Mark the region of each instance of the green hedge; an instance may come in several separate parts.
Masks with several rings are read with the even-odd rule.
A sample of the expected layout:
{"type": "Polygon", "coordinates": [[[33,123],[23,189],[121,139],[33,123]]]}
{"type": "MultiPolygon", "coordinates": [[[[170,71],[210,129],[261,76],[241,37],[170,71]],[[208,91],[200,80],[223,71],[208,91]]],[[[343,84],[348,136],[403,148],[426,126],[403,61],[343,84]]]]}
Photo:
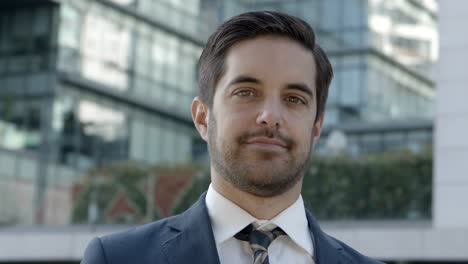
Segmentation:
{"type": "MultiPolygon", "coordinates": [[[[81,186],[82,190],[75,202],[72,214],[72,223],[88,223],[90,220],[88,215],[90,204],[93,203],[97,206],[98,212],[97,218],[92,221],[97,224],[126,224],[142,222],[147,217],[146,213],[147,207],[147,198],[142,188],[143,183],[148,179],[149,172],[147,167],[133,162],[125,162],[119,163],[111,164],[102,168],[91,169],[83,181],[77,184],[81,186]],[[134,208],[137,213],[111,218],[106,216],[108,207],[113,204],[120,194],[124,194],[128,197],[128,201],[134,208]]],[[[157,213],[150,218],[158,218],[157,213]]]]}
{"type": "MultiPolygon", "coordinates": [[[[332,157],[318,157],[313,159],[305,173],[302,194],[306,207],[312,210],[315,216],[320,219],[333,220],[356,219],[430,219],[432,203],[432,158],[430,154],[415,155],[405,152],[354,158],[348,156],[332,157]]],[[[174,209],[174,214],[182,212],[195,202],[206,189],[211,179],[207,176],[197,179],[192,185],[182,196],[179,203],[174,209]]]]}
{"type": "MultiPolygon", "coordinates": [[[[311,209],[316,218],[330,220],[357,219],[430,219],[432,203],[432,158],[430,154],[414,155],[410,153],[401,152],[356,158],[347,156],[331,157],[313,157],[305,173],[302,194],[306,207],[311,209]]],[[[99,170],[92,170],[82,184],[84,188],[76,202],[73,213],[73,223],[82,223],[88,221],[88,208],[92,199],[96,200],[100,211],[99,223],[139,223],[158,219],[158,210],[153,208],[151,215],[147,214],[147,197],[141,187],[149,177],[154,177],[158,170],[168,170],[167,166],[146,167],[130,162],[115,164],[99,170]],[[123,218],[105,219],[105,211],[116,192],[125,192],[137,210],[136,215],[128,215],[123,218]]],[[[195,171],[190,185],[180,193],[172,210],[174,215],[182,212],[192,205],[207,188],[210,182],[209,171],[207,167],[194,164],[180,166],[195,171]]]]}
{"type": "Polygon", "coordinates": [[[407,153],[397,153],[399,154],[377,156],[360,159],[354,159],[349,157],[327,158],[321,158],[313,161],[305,176],[302,193],[306,206],[312,210],[317,218],[330,220],[353,219],[431,219],[432,190],[432,157],[425,155],[414,155],[407,153]]]}

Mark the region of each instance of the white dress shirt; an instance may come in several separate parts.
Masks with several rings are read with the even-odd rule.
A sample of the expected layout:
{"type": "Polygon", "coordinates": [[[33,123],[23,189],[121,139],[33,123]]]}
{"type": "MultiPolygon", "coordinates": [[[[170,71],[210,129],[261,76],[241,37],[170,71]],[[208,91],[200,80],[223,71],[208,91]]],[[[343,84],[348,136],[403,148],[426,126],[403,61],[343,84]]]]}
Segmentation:
{"type": "Polygon", "coordinates": [[[234,237],[238,232],[251,223],[259,229],[266,229],[271,230],[277,226],[281,228],[287,235],[280,236],[271,243],[268,249],[269,262],[272,264],[281,263],[301,263],[314,264],[313,257],[313,247],[303,202],[301,195],[292,205],[270,220],[259,220],[220,194],[210,185],[207,192],[206,199],[206,203],[211,222],[219,258],[222,264],[237,264],[241,263],[249,264],[253,263],[253,254],[248,242],[239,240],[234,237]]]}

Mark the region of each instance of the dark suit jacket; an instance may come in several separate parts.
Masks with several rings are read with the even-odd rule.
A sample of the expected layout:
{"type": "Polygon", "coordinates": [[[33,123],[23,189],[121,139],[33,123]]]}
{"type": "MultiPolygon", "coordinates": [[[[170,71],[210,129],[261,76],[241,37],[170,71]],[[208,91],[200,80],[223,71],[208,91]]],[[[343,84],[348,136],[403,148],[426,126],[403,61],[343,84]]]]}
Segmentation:
{"type": "MultiPolygon", "coordinates": [[[[205,202],[205,193],[194,205],[182,214],[164,219],[123,232],[92,239],[85,252],[82,264],[162,264],[196,263],[205,264],[220,264],[218,256],[210,220],[205,202]]],[[[313,239],[315,260],[316,264],[354,264],[381,263],[365,257],[342,242],[329,236],[322,231],[309,211],[306,211],[310,232],[313,239]]]]}

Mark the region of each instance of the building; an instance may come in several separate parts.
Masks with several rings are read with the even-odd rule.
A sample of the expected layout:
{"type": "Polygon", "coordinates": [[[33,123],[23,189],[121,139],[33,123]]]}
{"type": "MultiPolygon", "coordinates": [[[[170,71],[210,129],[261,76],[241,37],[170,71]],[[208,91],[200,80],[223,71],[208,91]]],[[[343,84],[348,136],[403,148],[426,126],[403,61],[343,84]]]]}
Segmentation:
{"type": "Polygon", "coordinates": [[[449,0],[438,1],[439,7],[438,15],[440,39],[440,58],[436,65],[436,72],[435,77],[437,84],[436,108],[434,144],[433,203],[433,212],[432,219],[425,223],[373,223],[367,223],[363,226],[358,224],[351,229],[349,224],[329,226],[330,230],[336,231],[335,235],[342,238],[355,245],[359,245],[369,250],[371,255],[379,256],[383,259],[398,261],[402,263],[468,263],[468,211],[464,209],[463,202],[467,200],[468,181],[467,177],[468,163],[468,108],[465,99],[468,95],[466,84],[468,80],[464,66],[468,58],[468,36],[461,33],[468,22],[468,2],[464,1],[449,0]]]}
{"type": "MultiPolygon", "coordinates": [[[[420,1],[345,1],[341,0],[319,1],[198,1],[138,1],[132,0],[34,1],[2,1],[0,81],[2,85],[0,111],[0,147],[5,165],[5,200],[3,222],[27,224],[38,222],[67,223],[67,191],[86,169],[117,160],[133,160],[150,163],[186,162],[206,155],[206,148],[193,128],[188,108],[196,90],[196,63],[205,39],[211,30],[222,21],[242,11],[260,9],[281,10],[302,17],[316,28],[318,39],[330,55],[335,71],[327,107],[326,127],[330,130],[356,126],[363,122],[368,123],[369,135],[364,132],[358,138],[349,133],[349,149],[354,154],[397,148],[408,145],[400,134],[386,132],[375,136],[375,122],[403,122],[402,127],[412,127],[413,119],[431,119],[434,87],[427,71],[436,56],[437,39],[434,8],[420,1]],[[19,199],[26,206],[12,211],[11,204],[19,199]],[[45,206],[49,199],[61,201],[53,207],[45,206]],[[423,32],[417,36],[409,34],[410,30],[423,32]],[[58,222],[57,215],[63,215],[58,222]]],[[[420,146],[431,140],[432,132],[427,130],[420,137],[420,146]]]]}
{"type": "MultiPolygon", "coordinates": [[[[82,177],[84,170],[109,162],[128,159],[150,163],[191,161],[206,151],[191,123],[188,106],[195,92],[196,62],[207,35],[222,20],[245,10],[266,9],[280,10],[302,17],[315,27],[319,41],[330,55],[335,71],[335,77],[330,90],[325,137],[335,129],[345,132],[353,153],[369,152],[395,148],[417,141],[426,144],[432,141],[432,123],[435,94],[432,64],[438,55],[436,1],[414,0],[383,1],[375,0],[255,0],[222,1],[218,0],[9,0],[0,2],[0,226],[7,226],[0,231],[0,261],[79,261],[86,243],[94,236],[127,228],[120,226],[70,226],[71,185],[82,177]]],[[[458,203],[466,198],[466,181],[462,174],[466,163],[464,113],[463,64],[466,53],[461,47],[467,44],[461,28],[467,16],[468,6],[447,0],[439,2],[442,37],[441,62],[438,69],[437,85],[449,89],[441,94],[437,114],[436,174],[433,218],[423,222],[368,222],[325,223],[327,231],[373,257],[389,261],[468,261],[466,214],[458,203]]]]}
{"type": "Polygon", "coordinates": [[[104,163],[121,160],[133,160],[149,163],[170,163],[191,161],[204,151],[192,124],[189,107],[196,90],[197,69],[196,64],[207,33],[207,22],[200,14],[199,1],[135,1],[131,0],[35,1],[22,0],[0,2],[0,148],[1,180],[0,223],[27,225],[38,223],[63,225],[68,223],[71,184],[82,176],[84,170],[104,163]],[[22,207],[14,206],[19,201],[22,207]]]}
{"type": "Polygon", "coordinates": [[[464,251],[468,253],[468,236],[466,232],[468,228],[468,211],[463,209],[463,201],[468,200],[468,136],[468,105],[465,99],[468,95],[466,87],[468,77],[464,69],[468,54],[468,36],[462,33],[468,21],[468,2],[453,1],[441,1],[440,15],[440,23],[439,27],[441,36],[440,60],[437,65],[437,83],[438,87],[437,100],[437,111],[435,123],[436,129],[435,151],[434,190],[435,199],[433,205],[434,211],[433,222],[435,227],[439,229],[449,229],[458,230],[465,233],[460,242],[465,245],[464,251]]]}

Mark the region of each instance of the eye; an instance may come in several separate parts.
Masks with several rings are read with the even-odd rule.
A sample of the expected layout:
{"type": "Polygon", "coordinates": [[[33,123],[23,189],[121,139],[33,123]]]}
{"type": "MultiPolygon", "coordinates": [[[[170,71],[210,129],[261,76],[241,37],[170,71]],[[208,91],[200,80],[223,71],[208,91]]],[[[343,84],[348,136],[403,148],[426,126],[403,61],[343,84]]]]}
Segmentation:
{"type": "Polygon", "coordinates": [[[296,104],[304,104],[305,106],[306,102],[304,99],[303,99],[297,96],[287,96],[285,100],[289,103],[296,104]]]}
{"type": "Polygon", "coordinates": [[[241,90],[237,92],[234,94],[241,97],[249,97],[254,95],[254,92],[251,90],[241,90]]]}

